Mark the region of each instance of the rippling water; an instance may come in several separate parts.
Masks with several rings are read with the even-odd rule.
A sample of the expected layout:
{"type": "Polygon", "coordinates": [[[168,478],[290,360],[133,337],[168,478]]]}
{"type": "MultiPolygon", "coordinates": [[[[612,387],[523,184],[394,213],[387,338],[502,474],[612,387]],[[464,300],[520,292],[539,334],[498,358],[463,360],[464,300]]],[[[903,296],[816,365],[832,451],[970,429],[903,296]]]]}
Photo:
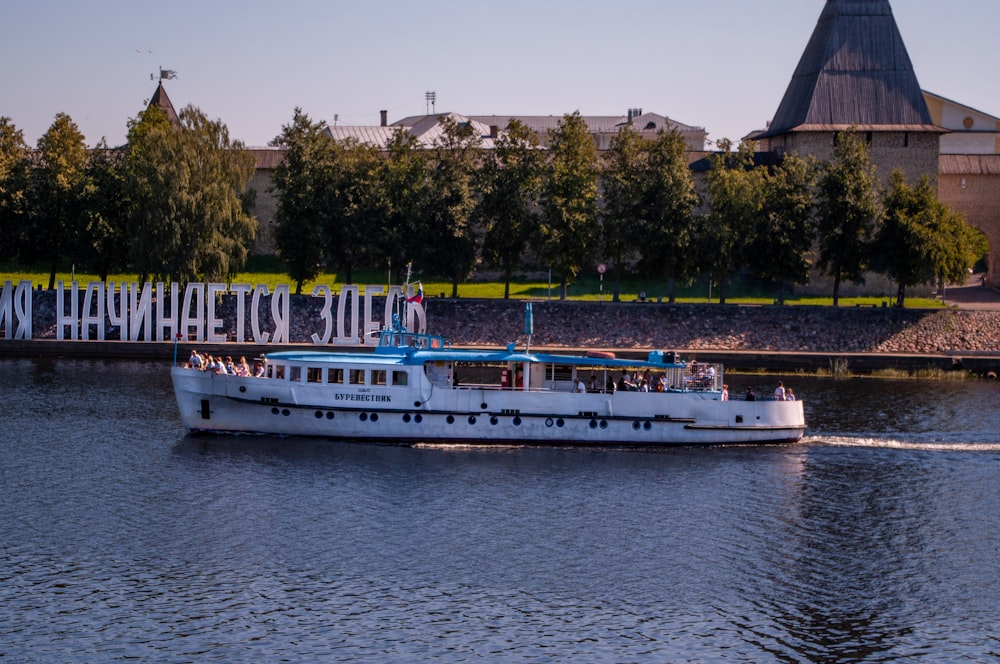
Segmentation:
{"type": "MultiPolygon", "coordinates": [[[[806,401],[811,437],[797,446],[650,450],[406,447],[253,437],[187,437],[180,426],[164,366],[132,362],[0,361],[0,659],[18,662],[172,661],[474,661],[503,658],[515,661],[892,661],[911,657],[934,661],[996,661],[1000,656],[1000,433],[1000,387],[997,383],[786,379],[806,401]]],[[[733,383],[768,383],[767,377],[730,377],[733,383]]]]}

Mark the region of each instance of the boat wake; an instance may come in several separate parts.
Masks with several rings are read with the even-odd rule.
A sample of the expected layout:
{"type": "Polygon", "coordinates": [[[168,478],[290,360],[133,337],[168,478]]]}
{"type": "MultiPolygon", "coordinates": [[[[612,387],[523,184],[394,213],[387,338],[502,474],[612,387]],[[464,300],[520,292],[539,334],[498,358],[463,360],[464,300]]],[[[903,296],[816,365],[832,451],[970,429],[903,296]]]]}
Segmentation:
{"type": "Polygon", "coordinates": [[[1000,442],[990,441],[958,441],[954,442],[940,441],[925,441],[901,440],[889,437],[885,438],[862,436],[823,435],[821,436],[807,436],[802,440],[802,444],[850,447],[865,447],[887,449],[956,452],[1000,452],[1000,442]]]}

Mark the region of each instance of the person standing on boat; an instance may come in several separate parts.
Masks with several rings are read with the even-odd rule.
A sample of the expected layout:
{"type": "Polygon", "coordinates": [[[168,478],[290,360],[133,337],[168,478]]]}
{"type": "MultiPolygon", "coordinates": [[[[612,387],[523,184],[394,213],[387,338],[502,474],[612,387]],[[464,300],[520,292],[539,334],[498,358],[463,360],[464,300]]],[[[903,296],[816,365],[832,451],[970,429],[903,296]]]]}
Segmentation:
{"type": "Polygon", "coordinates": [[[785,400],[785,389],[782,381],[778,381],[776,389],[774,391],[774,400],[781,401],[785,400]]]}
{"type": "Polygon", "coordinates": [[[729,401],[729,388],[728,384],[723,384],[721,396],[721,401],[729,401]]]}
{"type": "Polygon", "coordinates": [[[577,380],[575,392],[578,393],[586,393],[586,387],[582,379],[578,377],[577,380]]]}

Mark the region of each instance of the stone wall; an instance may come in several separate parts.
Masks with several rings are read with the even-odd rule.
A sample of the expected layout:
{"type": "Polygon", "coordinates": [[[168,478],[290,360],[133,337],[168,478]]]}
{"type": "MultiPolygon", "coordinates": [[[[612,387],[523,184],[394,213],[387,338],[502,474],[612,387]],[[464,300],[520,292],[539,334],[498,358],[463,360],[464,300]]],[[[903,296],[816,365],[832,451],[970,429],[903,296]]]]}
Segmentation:
{"type": "MultiPolygon", "coordinates": [[[[592,303],[541,301],[533,303],[534,323],[533,346],[618,349],[660,349],[669,350],[911,353],[1000,352],[1000,311],[896,309],[892,308],[743,306],[733,305],[672,305],[653,303],[592,303]]],[[[524,344],[524,302],[516,301],[431,298],[425,301],[428,332],[440,334],[456,345],[503,346],[512,342],[524,344]]],[[[304,296],[292,296],[291,343],[310,343],[310,333],[322,334],[321,299],[304,296]]],[[[34,339],[55,339],[55,293],[35,290],[33,304],[34,339]]],[[[235,336],[235,296],[225,296],[218,310],[229,328],[230,338],[235,336]]],[[[117,339],[117,329],[107,325],[107,339],[117,339]]],[[[0,329],[0,344],[6,333],[0,329]]]]}

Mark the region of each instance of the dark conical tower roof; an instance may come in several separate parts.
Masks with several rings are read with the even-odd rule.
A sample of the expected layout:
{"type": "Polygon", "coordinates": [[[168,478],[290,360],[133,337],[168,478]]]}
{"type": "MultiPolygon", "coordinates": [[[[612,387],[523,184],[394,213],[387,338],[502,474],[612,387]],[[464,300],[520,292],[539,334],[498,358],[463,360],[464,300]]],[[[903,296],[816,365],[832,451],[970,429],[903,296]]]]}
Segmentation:
{"type": "Polygon", "coordinates": [[[854,125],[860,128],[888,128],[931,131],[935,129],[888,0],[828,0],[767,133],[773,135],[797,131],[834,131],[854,125]]]}
{"type": "Polygon", "coordinates": [[[149,102],[149,106],[158,106],[165,113],[168,120],[171,124],[179,124],[179,117],[163,86],[162,80],[160,82],[157,89],[149,102]]]}

